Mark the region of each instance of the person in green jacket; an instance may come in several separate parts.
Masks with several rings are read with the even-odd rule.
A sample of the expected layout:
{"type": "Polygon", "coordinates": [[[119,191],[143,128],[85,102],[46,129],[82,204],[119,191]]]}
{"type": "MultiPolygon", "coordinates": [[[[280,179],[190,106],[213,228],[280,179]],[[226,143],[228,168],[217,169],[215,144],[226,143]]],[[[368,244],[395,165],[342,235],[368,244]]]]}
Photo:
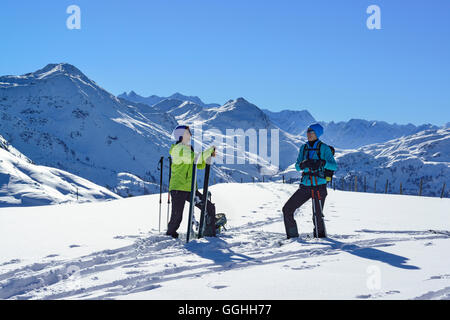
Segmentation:
{"type": "MultiPolygon", "coordinates": [[[[174,137],[177,142],[172,145],[169,152],[172,158],[171,177],[169,184],[169,190],[172,200],[172,210],[167,232],[166,234],[176,238],[179,236],[177,231],[181,223],[186,200],[190,201],[193,165],[195,156],[194,150],[191,144],[191,139],[192,135],[189,126],[178,126],[174,131],[174,137]]],[[[208,158],[216,156],[216,151],[214,146],[209,148],[201,153],[197,162],[197,169],[204,169],[208,158]]],[[[215,205],[208,200],[206,208],[209,216],[215,217],[215,205]]],[[[196,189],[195,198],[202,199],[202,195],[197,189],[198,187],[196,183],[196,189]]],[[[201,208],[201,202],[199,201],[195,203],[198,208],[201,208]]],[[[205,235],[206,236],[215,236],[213,235],[205,235]]]]}
{"type": "Polygon", "coordinates": [[[287,238],[294,238],[299,236],[296,222],[294,218],[294,212],[307,201],[312,197],[312,192],[314,192],[314,203],[315,209],[313,219],[314,227],[313,234],[321,238],[326,237],[326,232],[323,213],[320,208],[324,209],[325,200],[327,193],[327,183],[332,176],[332,172],[337,171],[337,165],[332,151],[330,147],[318,139],[323,133],[323,128],[320,124],[316,123],[309,126],[307,132],[307,136],[308,142],[301,146],[295,165],[297,171],[303,171],[299,189],[291,196],[282,209],[287,238]],[[318,192],[320,196],[320,201],[317,193],[318,192]]]}

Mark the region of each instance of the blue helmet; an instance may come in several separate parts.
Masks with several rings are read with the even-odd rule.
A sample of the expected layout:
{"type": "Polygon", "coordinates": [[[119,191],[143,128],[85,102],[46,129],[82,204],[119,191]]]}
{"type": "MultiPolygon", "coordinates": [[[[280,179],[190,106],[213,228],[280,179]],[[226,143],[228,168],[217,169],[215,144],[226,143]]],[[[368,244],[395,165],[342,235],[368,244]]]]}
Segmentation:
{"type": "Polygon", "coordinates": [[[323,134],[324,130],[322,126],[318,123],[314,123],[309,126],[307,130],[308,132],[310,131],[314,131],[318,139],[322,134],[323,134]]]}

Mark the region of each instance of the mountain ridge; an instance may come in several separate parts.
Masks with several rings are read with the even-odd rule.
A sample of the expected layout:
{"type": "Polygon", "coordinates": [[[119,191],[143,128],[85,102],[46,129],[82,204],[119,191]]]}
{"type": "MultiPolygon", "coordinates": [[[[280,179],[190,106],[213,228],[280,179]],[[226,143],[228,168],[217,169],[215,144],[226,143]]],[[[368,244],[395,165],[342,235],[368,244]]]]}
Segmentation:
{"type": "MultiPolygon", "coordinates": [[[[223,141],[216,144],[219,150],[210,181],[227,182],[262,180],[264,176],[280,177],[289,171],[297,157],[299,148],[305,141],[304,131],[311,121],[316,121],[308,110],[273,112],[261,109],[242,97],[228,100],[224,105],[206,105],[202,101],[176,93],[170,98],[157,97],[158,103],[151,105],[141,102],[135,102],[113,95],[88,78],[75,66],[64,64],[50,64],[34,72],[19,76],[0,76],[0,132],[19,150],[37,164],[58,168],[67,171],[105,187],[122,196],[159,192],[159,173],[157,165],[161,155],[168,156],[168,150],[173,141],[171,134],[174,127],[179,124],[186,124],[194,127],[200,123],[207,134],[202,145],[196,145],[197,151],[214,143],[211,133],[213,129],[221,131],[220,138],[224,138],[227,129],[243,129],[268,130],[268,148],[270,153],[271,129],[279,129],[279,167],[273,166],[268,158],[248,148],[248,141],[244,153],[247,161],[230,164],[218,161],[229,149],[238,160],[242,155],[234,142],[223,141]],[[249,159],[259,160],[256,164],[249,163],[249,159]]],[[[345,161],[352,162],[351,158],[340,157],[339,154],[349,154],[356,150],[361,155],[371,153],[373,158],[376,147],[366,152],[360,148],[374,144],[387,147],[387,141],[403,138],[407,140],[416,134],[429,130],[436,136],[439,129],[434,126],[391,125],[383,121],[371,121],[352,118],[349,122],[322,122],[326,132],[321,138],[324,142],[337,148],[339,161],[344,161],[341,172],[345,176],[346,169],[345,161]]],[[[388,146],[403,152],[401,145],[392,144],[388,146]]],[[[126,95],[139,99],[138,95],[133,91],[126,95]]],[[[442,151],[444,159],[450,151],[446,149],[442,151]]],[[[163,176],[163,183],[167,189],[167,177],[163,176]]],[[[166,161],[164,171],[168,173],[166,161]]]]}

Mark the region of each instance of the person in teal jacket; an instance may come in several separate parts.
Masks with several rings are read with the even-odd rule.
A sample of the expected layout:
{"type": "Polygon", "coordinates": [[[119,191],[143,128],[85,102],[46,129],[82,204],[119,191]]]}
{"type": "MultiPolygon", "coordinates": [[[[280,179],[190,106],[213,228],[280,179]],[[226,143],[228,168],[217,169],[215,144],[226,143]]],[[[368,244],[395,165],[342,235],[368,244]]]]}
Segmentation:
{"type": "Polygon", "coordinates": [[[313,234],[321,238],[326,237],[326,232],[323,214],[324,205],[327,194],[327,182],[331,180],[332,173],[337,170],[337,165],[331,148],[318,139],[323,133],[323,128],[320,124],[316,123],[309,126],[307,132],[307,136],[308,142],[301,146],[295,165],[297,171],[303,172],[300,184],[300,188],[291,196],[282,209],[287,238],[294,238],[299,236],[296,222],[294,218],[294,212],[307,201],[311,198],[314,191],[314,204],[315,208],[313,218],[314,227],[313,234]]]}

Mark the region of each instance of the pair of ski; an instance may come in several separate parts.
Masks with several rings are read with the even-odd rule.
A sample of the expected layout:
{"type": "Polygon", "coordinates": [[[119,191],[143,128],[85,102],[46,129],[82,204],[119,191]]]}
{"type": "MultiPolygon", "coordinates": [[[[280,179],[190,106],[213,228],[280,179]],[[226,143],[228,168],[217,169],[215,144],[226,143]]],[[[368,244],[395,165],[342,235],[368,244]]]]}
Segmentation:
{"type": "MultiPolygon", "coordinates": [[[[211,163],[211,156],[206,160],[205,175],[204,180],[203,193],[201,201],[201,212],[197,238],[201,239],[205,235],[211,235],[215,233],[215,219],[208,213],[207,208],[209,180],[211,163]]],[[[193,164],[192,173],[191,190],[190,197],[189,212],[186,241],[188,243],[190,240],[192,234],[193,236],[193,227],[192,229],[194,212],[196,202],[197,169],[198,162],[202,154],[201,152],[195,155],[193,164]]]]}

